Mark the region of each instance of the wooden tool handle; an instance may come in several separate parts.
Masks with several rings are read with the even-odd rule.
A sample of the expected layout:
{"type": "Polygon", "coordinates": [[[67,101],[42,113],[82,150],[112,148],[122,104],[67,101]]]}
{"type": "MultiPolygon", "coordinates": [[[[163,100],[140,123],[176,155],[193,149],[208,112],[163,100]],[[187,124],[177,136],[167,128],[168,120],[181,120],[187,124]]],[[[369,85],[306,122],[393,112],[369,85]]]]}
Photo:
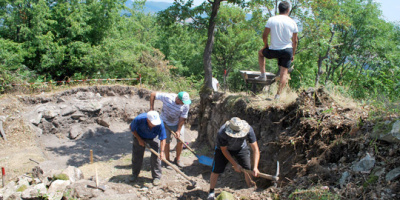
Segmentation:
{"type": "Polygon", "coordinates": [[[180,137],[177,137],[176,133],[172,130],[165,124],[164,124],[167,129],[181,142],[193,153],[196,154],[196,152],[188,146],[185,142],[180,139],[180,137]]]}
{"type": "MultiPolygon", "coordinates": [[[[180,174],[190,182],[192,182],[192,180],[180,170],[178,168],[168,161],[164,159],[162,161],[166,163],[170,166],[177,172],[180,174]]],[[[146,147],[153,153],[159,157],[160,157],[159,153],[158,153],[153,149],[146,143],[145,142],[146,147]]]]}
{"type": "MultiPolygon", "coordinates": [[[[279,177],[270,175],[268,174],[261,173],[259,172],[257,177],[259,177],[264,178],[269,180],[278,181],[279,179],[279,177]]],[[[250,174],[253,175],[253,171],[242,168],[242,172],[245,172],[250,174]]]]}

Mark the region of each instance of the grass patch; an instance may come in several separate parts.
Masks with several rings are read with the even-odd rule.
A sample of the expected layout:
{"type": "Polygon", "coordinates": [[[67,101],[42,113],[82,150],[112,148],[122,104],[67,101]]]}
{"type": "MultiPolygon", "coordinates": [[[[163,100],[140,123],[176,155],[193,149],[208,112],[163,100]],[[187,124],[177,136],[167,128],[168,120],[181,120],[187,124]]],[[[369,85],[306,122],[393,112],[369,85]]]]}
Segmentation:
{"type": "Polygon", "coordinates": [[[338,195],[331,193],[328,188],[322,187],[312,187],[314,188],[303,190],[297,189],[296,191],[289,195],[289,199],[301,200],[305,199],[312,200],[338,200],[340,199],[338,195]]]}
{"type": "Polygon", "coordinates": [[[22,192],[26,190],[28,187],[27,185],[22,185],[15,191],[20,192],[22,192]]]}
{"type": "Polygon", "coordinates": [[[61,173],[62,174],[57,174],[53,176],[53,179],[56,180],[69,180],[69,176],[65,174],[61,173]]]}

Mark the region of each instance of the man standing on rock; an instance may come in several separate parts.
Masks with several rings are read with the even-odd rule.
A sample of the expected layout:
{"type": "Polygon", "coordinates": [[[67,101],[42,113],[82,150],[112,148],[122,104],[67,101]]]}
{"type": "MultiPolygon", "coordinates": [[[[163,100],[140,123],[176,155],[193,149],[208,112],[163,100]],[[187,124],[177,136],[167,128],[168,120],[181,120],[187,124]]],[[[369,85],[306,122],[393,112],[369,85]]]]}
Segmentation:
{"type": "MultiPolygon", "coordinates": [[[[188,116],[189,108],[191,101],[188,93],[183,91],[177,94],[169,93],[159,93],[153,92],[150,96],[150,110],[154,110],[154,100],[162,100],[163,104],[161,115],[161,118],[164,122],[166,126],[167,126],[176,133],[176,137],[182,140],[177,142],[176,149],[176,156],[173,163],[180,167],[184,167],[180,161],[180,155],[182,151],[183,147],[183,143],[181,141],[184,141],[184,123],[188,116]]],[[[170,149],[170,144],[172,140],[171,133],[169,130],[166,130],[167,134],[167,139],[165,149],[166,153],[165,154],[167,160],[170,161],[169,151],[170,149]]]]}
{"type": "MultiPolygon", "coordinates": [[[[254,153],[253,173],[254,176],[258,176],[259,171],[258,167],[260,155],[259,149],[254,131],[252,127],[244,120],[237,117],[233,117],[222,126],[218,132],[216,142],[216,146],[214,155],[214,159],[212,167],[212,171],[210,179],[210,191],[208,196],[208,200],[212,200],[215,198],[215,194],[214,189],[216,185],[219,174],[223,173],[226,166],[229,161],[231,163],[235,171],[241,173],[243,168],[248,170],[252,169],[251,168],[250,150],[246,142],[247,139],[254,153]],[[234,156],[236,160],[233,158],[234,156]]],[[[245,173],[244,172],[246,184],[250,187],[253,185],[249,174],[245,173]]]]}
{"type": "Polygon", "coordinates": [[[295,21],[289,17],[290,8],[290,4],[285,1],[281,1],[278,7],[280,14],[276,16],[270,17],[267,22],[262,36],[264,44],[264,48],[260,50],[258,54],[259,66],[261,75],[255,79],[266,80],[265,65],[265,57],[269,59],[275,58],[279,59],[278,60],[280,75],[279,87],[275,99],[279,99],[281,93],[287,82],[288,76],[288,70],[294,58],[297,46],[297,40],[298,29],[297,25],[295,21]],[[271,35],[271,46],[268,45],[268,36],[271,35]]]}
{"type": "Polygon", "coordinates": [[[134,136],[133,139],[132,162],[132,172],[133,176],[130,181],[136,181],[141,169],[142,165],[145,148],[146,144],[147,144],[153,149],[157,152],[159,152],[160,158],[158,158],[156,154],[151,154],[150,164],[151,166],[151,171],[153,179],[153,185],[159,185],[162,174],[161,164],[161,160],[165,159],[165,155],[164,151],[166,135],[165,128],[163,122],[160,118],[158,112],[154,111],[149,111],[148,113],[144,113],[140,114],[134,119],[130,125],[130,128],[134,136]],[[158,139],[156,138],[158,135],[158,139]]]}

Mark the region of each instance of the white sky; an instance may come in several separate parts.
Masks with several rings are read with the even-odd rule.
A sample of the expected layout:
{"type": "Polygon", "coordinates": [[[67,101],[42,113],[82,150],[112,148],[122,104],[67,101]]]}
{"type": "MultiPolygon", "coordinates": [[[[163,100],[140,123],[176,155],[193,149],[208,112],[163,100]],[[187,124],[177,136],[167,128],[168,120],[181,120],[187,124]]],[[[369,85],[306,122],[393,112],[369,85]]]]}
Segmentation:
{"type": "MultiPolygon", "coordinates": [[[[383,14],[385,20],[395,22],[399,22],[400,24],[400,0],[373,0],[381,4],[382,15],[383,14]]],[[[172,3],[175,1],[173,0],[147,0],[149,1],[164,2],[172,3]]],[[[201,4],[204,0],[194,0],[194,4],[197,5],[201,4]]]]}

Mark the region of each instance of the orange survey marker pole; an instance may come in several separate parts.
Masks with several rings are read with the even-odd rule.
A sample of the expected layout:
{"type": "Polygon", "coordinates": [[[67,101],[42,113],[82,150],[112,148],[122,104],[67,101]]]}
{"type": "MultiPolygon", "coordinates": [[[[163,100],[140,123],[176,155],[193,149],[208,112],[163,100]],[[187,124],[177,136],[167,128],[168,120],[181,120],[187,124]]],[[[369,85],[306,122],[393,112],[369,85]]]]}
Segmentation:
{"type": "Polygon", "coordinates": [[[90,164],[93,164],[93,150],[90,150],[90,164]]]}
{"type": "Polygon", "coordinates": [[[3,166],[2,168],[2,184],[4,188],[5,186],[5,170],[3,166]]]}

